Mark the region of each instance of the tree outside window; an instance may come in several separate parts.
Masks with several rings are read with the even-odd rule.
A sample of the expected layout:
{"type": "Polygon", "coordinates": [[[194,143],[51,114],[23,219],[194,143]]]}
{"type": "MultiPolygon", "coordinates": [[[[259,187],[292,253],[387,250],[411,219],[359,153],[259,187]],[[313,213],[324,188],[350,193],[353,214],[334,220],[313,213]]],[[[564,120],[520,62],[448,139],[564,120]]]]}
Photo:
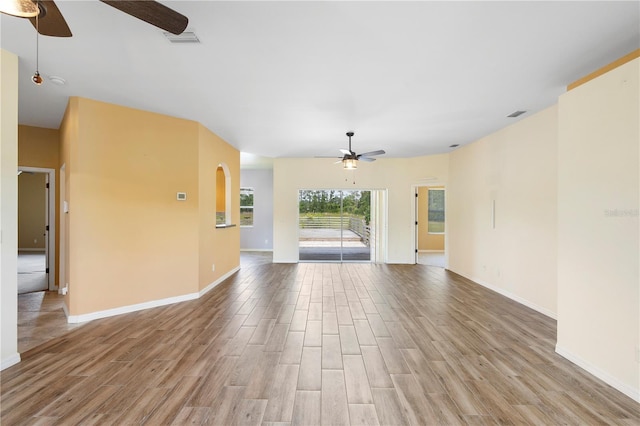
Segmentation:
{"type": "Polygon", "coordinates": [[[435,234],[441,234],[445,232],[445,193],[444,189],[428,189],[428,233],[435,234]]]}
{"type": "Polygon", "coordinates": [[[240,226],[253,226],[254,220],[254,188],[240,188],[240,226]]]}

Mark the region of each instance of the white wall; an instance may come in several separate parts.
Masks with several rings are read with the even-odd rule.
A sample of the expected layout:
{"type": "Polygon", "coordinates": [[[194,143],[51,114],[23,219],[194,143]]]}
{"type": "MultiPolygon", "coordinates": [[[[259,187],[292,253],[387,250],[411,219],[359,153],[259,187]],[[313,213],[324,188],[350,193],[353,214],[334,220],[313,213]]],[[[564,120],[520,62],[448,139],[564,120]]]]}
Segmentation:
{"type": "Polygon", "coordinates": [[[554,318],[557,312],[556,305],[557,283],[556,279],[557,217],[557,107],[554,106],[521,120],[495,133],[451,153],[449,185],[447,189],[447,212],[449,269],[554,318]],[[495,228],[492,215],[495,200],[495,228]]]}
{"type": "Polygon", "coordinates": [[[241,187],[249,187],[254,189],[254,223],[252,227],[241,227],[240,232],[240,244],[241,250],[264,250],[269,251],[273,249],[273,169],[250,169],[248,170],[241,170],[240,177],[240,183],[241,187]]]}
{"type": "Polygon", "coordinates": [[[0,318],[1,322],[0,329],[0,350],[1,358],[0,369],[6,368],[20,361],[17,345],[17,148],[18,112],[18,59],[16,55],[4,50],[0,50],[0,167],[1,179],[0,184],[0,233],[1,237],[0,250],[0,303],[1,311],[0,318]]]}
{"type": "Polygon", "coordinates": [[[274,160],[274,239],[274,262],[298,262],[298,190],[303,189],[386,189],[388,202],[386,234],[388,238],[386,261],[390,263],[415,263],[414,243],[415,239],[414,210],[414,189],[412,185],[424,184],[427,177],[435,178],[427,183],[445,185],[447,181],[449,163],[448,154],[404,159],[398,158],[381,158],[372,163],[361,163],[356,171],[344,171],[341,166],[330,159],[303,159],[283,158],[274,160]]]}
{"type": "Polygon", "coordinates": [[[636,59],[560,96],[559,104],[558,249],[558,352],[640,402],[640,360],[636,359],[640,344],[639,206],[640,84],[640,59],[636,59]]]}

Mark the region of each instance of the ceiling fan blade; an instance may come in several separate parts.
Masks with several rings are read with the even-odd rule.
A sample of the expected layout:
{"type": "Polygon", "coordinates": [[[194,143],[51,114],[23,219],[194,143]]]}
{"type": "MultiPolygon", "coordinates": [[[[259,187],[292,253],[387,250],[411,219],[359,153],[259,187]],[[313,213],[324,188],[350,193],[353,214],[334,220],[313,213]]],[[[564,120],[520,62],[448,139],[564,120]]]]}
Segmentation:
{"type": "MultiPolygon", "coordinates": [[[[72,34],[64,18],[53,0],[39,0],[38,2],[41,12],[38,18],[37,27],[39,34],[47,36],[62,37],[71,37],[72,34]]],[[[29,20],[36,29],[36,17],[29,18],[29,20]]]]}
{"type": "Polygon", "coordinates": [[[372,162],[377,160],[374,158],[359,156],[358,156],[357,160],[367,162],[372,162]]]}
{"type": "Polygon", "coordinates": [[[340,152],[345,155],[351,155],[351,151],[350,151],[346,149],[340,149],[340,152]]]}
{"type": "Polygon", "coordinates": [[[188,22],[187,17],[156,1],[152,0],[99,0],[121,11],[155,26],[177,35],[182,33],[186,29],[188,22]]]}
{"type": "Polygon", "coordinates": [[[378,151],[373,151],[360,154],[359,157],[362,156],[370,156],[381,155],[387,153],[383,150],[376,150],[378,151]]]}
{"type": "Polygon", "coordinates": [[[314,158],[331,158],[335,159],[337,158],[342,159],[342,157],[336,156],[314,156],[314,158]]]}

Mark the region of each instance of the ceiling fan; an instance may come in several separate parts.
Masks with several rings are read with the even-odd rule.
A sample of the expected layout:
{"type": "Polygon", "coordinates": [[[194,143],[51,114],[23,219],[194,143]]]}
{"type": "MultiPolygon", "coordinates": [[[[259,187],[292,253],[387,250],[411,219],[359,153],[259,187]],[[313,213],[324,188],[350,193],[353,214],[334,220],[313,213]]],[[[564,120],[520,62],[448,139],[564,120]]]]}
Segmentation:
{"type": "Polygon", "coordinates": [[[354,132],[351,131],[346,133],[349,139],[349,149],[339,149],[344,156],[336,158],[340,158],[342,159],[335,164],[343,163],[344,169],[356,169],[358,161],[372,162],[377,159],[370,157],[385,154],[385,150],[379,150],[367,152],[362,154],[358,154],[352,150],[351,143],[351,137],[354,136],[354,132]]]}
{"type": "MultiPolygon", "coordinates": [[[[29,19],[38,32],[43,35],[58,37],[71,37],[72,34],[63,16],[53,0],[1,0],[0,5],[0,12],[11,15],[29,19]],[[38,17],[39,25],[36,25],[36,14],[38,17]]],[[[157,27],[177,35],[184,31],[188,23],[187,17],[154,0],[99,0],[123,12],[157,27]]]]}

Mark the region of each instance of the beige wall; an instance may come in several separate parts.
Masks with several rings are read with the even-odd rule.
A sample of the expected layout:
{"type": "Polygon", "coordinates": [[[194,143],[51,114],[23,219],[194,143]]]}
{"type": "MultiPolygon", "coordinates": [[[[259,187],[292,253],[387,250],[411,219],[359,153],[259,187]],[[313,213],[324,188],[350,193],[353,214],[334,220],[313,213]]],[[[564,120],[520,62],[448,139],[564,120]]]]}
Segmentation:
{"type": "MultiPolygon", "coordinates": [[[[218,150],[224,142],[216,138],[215,144],[198,123],[81,98],[71,98],[61,129],[62,145],[60,162],[66,164],[68,215],[68,307],[71,315],[80,315],[197,293],[200,289],[200,245],[201,235],[199,150],[204,144],[218,150]],[[176,200],[177,192],[187,192],[187,201],[176,200]]],[[[215,274],[210,273],[201,279],[211,279],[230,271],[223,260],[215,274]]],[[[207,240],[214,231],[215,216],[212,210],[210,222],[212,230],[203,231],[202,239],[207,240]]],[[[215,182],[213,178],[208,185],[215,198],[215,182]]],[[[227,255],[208,252],[208,257],[215,258],[227,255]]],[[[236,161],[239,169],[239,153],[228,162],[236,161]]],[[[227,159],[227,153],[217,155],[221,159],[227,159]]],[[[210,166],[214,173],[218,162],[210,166]]],[[[239,170],[235,180],[239,182],[239,170]]]]}
{"type": "Polygon", "coordinates": [[[18,248],[22,250],[26,249],[31,250],[45,250],[46,217],[47,213],[46,208],[46,175],[43,173],[24,172],[18,176],[18,248]]]}
{"type": "Polygon", "coordinates": [[[445,234],[430,234],[428,231],[428,223],[429,219],[428,208],[428,194],[429,190],[438,188],[443,189],[443,187],[419,187],[418,190],[418,241],[418,251],[445,251],[445,234]]]}
{"type": "Polygon", "coordinates": [[[199,245],[199,290],[202,290],[225,274],[239,267],[240,257],[239,199],[240,187],[240,153],[216,135],[199,124],[199,193],[200,205],[199,214],[200,222],[199,245]],[[238,225],[230,228],[215,228],[216,199],[218,199],[217,172],[218,164],[225,164],[229,170],[231,182],[230,189],[232,193],[230,210],[231,216],[229,223],[238,225]]]}
{"type": "Polygon", "coordinates": [[[45,168],[57,169],[59,165],[60,133],[58,129],[51,129],[22,125],[18,125],[18,164],[21,166],[45,168]]]}
{"type": "Polygon", "coordinates": [[[60,228],[60,202],[59,197],[60,191],[59,184],[60,180],[59,169],[60,161],[59,157],[60,149],[60,133],[58,129],[51,129],[22,125],[18,125],[18,165],[24,167],[47,168],[55,170],[55,231],[55,281],[57,286],[59,283],[59,266],[60,254],[58,249],[60,238],[59,232],[60,228]]]}
{"type": "Polygon", "coordinates": [[[640,146],[640,59],[636,59],[562,95],[559,101],[558,247],[558,352],[636,399],[640,402],[640,364],[637,358],[640,345],[640,263],[638,214],[640,185],[639,162],[640,146]]]}
{"type": "Polygon", "coordinates": [[[451,270],[508,296],[552,317],[557,313],[556,256],[557,236],[556,214],[557,170],[557,108],[553,106],[453,152],[450,156],[450,182],[447,188],[447,226],[449,265],[451,270]],[[495,229],[492,223],[492,207],[495,199],[495,229]]]}
{"type": "Polygon", "coordinates": [[[0,49],[0,171],[1,175],[0,184],[0,229],[2,236],[0,247],[0,369],[6,368],[20,361],[20,357],[18,353],[17,326],[17,181],[18,101],[18,57],[10,52],[0,49]]]}
{"type": "Polygon", "coordinates": [[[434,183],[446,184],[449,167],[448,155],[436,155],[432,156],[403,159],[395,158],[381,158],[372,163],[361,163],[356,171],[345,171],[329,159],[304,159],[282,158],[274,159],[274,262],[298,262],[298,190],[303,189],[386,189],[388,205],[387,212],[387,228],[384,233],[388,236],[388,246],[386,259],[387,263],[415,263],[415,215],[414,211],[415,187],[427,178],[434,177],[434,183]]]}

